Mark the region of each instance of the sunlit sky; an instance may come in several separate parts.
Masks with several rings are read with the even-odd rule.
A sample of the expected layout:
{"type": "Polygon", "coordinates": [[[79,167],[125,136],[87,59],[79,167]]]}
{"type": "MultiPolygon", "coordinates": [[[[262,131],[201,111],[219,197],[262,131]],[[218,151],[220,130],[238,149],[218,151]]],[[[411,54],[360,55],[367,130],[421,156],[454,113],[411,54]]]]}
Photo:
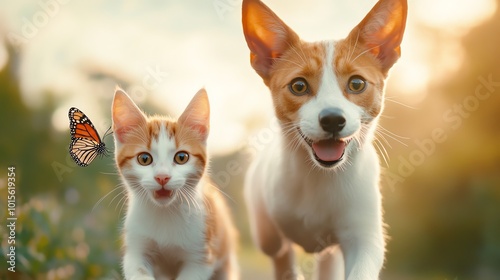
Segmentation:
{"type": "MultiPolygon", "coordinates": [[[[10,42],[19,47],[20,64],[18,68],[24,102],[35,108],[42,104],[43,94],[49,91],[56,95],[59,107],[53,114],[53,126],[62,132],[68,130],[67,110],[72,106],[78,107],[92,119],[99,130],[103,131],[110,125],[109,114],[115,81],[105,76],[117,78],[140,106],[146,101],[154,102],[166,111],[149,113],[170,113],[177,117],[197,90],[204,86],[208,91],[212,110],[211,121],[212,129],[209,144],[211,152],[217,154],[227,153],[245,144],[248,135],[267,125],[273,114],[270,95],[260,78],[250,66],[248,49],[244,40],[241,25],[241,2],[234,0],[143,1],[136,0],[122,1],[74,1],[70,0],[16,1],[1,0],[0,5],[0,32],[10,42]],[[254,126],[254,131],[245,127],[250,121],[254,126]]],[[[494,14],[496,7],[495,0],[410,0],[407,27],[402,47],[403,56],[391,72],[388,95],[409,104],[416,103],[425,96],[428,84],[442,75],[456,70],[461,63],[463,51],[458,40],[473,27],[494,14]]],[[[364,16],[374,4],[373,0],[342,1],[338,0],[265,0],[268,5],[305,40],[342,39],[364,16]]],[[[6,63],[6,53],[3,42],[0,46],[0,67],[6,63]]]]}

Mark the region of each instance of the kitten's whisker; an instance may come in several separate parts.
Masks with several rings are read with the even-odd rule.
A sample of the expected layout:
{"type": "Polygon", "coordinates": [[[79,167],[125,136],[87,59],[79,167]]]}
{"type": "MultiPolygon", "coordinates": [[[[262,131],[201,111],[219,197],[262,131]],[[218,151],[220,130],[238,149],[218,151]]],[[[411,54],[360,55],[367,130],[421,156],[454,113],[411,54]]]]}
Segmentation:
{"type": "Polygon", "coordinates": [[[128,194],[126,192],[125,194],[118,202],[115,208],[115,212],[117,208],[120,204],[121,206],[119,212],[119,214],[121,214],[124,206],[125,206],[126,203],[128,198],[128,194]]]}
{"type": "Polygon", "coordinates": [[[115,176],[120,174],[117,172],[99,172],[100,174],[107,175],[112,175],[115,176]]]}
{"type": "Polygon", "coordinates": [[[193,203],[193,207],[196,211],[197,207],[196,204],[195,204],[190,195],[186,190],[183,190],[184,188],[183,186],[182,190],[182,193],[185,198],[187,203],[189,206],[189,215],[191,212],[191,206],[190,208],[191,203],[193,203]]]}
{"type": "MultiPolygon", "coordinates": [[[[93,207],[91,211],[91,212],[95,212],[94,211],[100,203],[102,203],[103,200],[117,190],[119,190],[122,186],[122,184],[119,184],[105,195],[99,199],[93,207]]],[[[123,193],[123,190],[122,191],[123,193]]]]}
{"type": "Polygon", "coordinates": [[[126,189],[123,189],[123,190],[114,196],[112,200],[108,203],[108,206],[110,206],[117,197],[127,192],[126,189]]]}
{"type": "Polygon", "coordinates": [[[225,192],[220,189],[217,185],[213,184],[210,185],[212,186],[216,189],[223,195],[226,197],[235,204],[237,204],[237,202],[225,192]]]}
{"type": "Polygon", "coordinates": [[[185,198],[186,201],[187,206],[188,204],[188,212],[190,215],[191,209],[191,205],[188,199],[185,195],[183,189],[184,188],[182,188],[178,190],[181,201],[181,205],[183,202],[185,198]]]}
{"type": "Polygon", "coordinates": [[[196,197],[196,193],[194,188],[185,188],[187,196],[189,197],[195,206],[196,209],[200,211],[202,210],[202,208],[198,201],[197,201],[196,197]]]}

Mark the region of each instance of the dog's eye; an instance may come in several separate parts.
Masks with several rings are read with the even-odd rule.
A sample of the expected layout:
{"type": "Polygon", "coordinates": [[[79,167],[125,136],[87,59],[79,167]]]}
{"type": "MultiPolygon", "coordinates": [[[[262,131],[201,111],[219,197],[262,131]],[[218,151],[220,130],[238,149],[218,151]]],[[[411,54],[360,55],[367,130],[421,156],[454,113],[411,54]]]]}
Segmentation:
{"type": "Polygon", "coordinates": [[[300,96],[309,93],[309,86],[307,82],[304,78],[294,78],[289,85],[289,90],[295,95],[296,95],[300,96]]]}
{"type": "Polygon", "coordinates": [[[357,94],[361,93],[366,89],[367,83],[365,79],[363,77],[359,76],[355,75],[357,76],[353,76],[349,79],[347,87],[348,92],[351,93],[357,94]]]}
{"type": "Polygon", "coordinates": [[[150,165],[152,163],[153,159],[153,158],[150,154],[146,152],[141,152],[143,153],[138,154],[137,159],[138,163],[144,166],[150,165]]]}
{"type": "Polygon", "coordinates": [[[175,154],[174,159],[175,162],[180,165],[185,164],[189,159],[189,154],[187,152],[183,151],[180,151],[175,154]]]}

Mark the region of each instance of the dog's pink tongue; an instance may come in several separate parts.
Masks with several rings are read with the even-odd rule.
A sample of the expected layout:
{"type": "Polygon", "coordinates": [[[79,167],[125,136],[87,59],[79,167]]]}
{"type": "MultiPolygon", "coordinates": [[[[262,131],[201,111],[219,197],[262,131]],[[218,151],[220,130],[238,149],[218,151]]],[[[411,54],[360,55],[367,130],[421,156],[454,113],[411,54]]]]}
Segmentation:
{"type": "Polygon", "coordinates": [[[336,161],[340,159],[343,155],[346,144],[342,141],[338,141],[332,139],[328,140],[323,140],[312,143],[312,147],[316,155],[320,160],[329,162],[332,161],[336,161]]]}

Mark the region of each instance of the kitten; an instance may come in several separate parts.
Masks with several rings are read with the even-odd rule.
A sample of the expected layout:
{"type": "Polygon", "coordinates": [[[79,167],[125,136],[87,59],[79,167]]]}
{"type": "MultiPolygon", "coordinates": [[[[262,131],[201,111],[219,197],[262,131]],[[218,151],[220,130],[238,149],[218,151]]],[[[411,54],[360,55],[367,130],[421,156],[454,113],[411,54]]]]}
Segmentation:
{"type": "Polygon", "coordinates": [[[160,116],[146,117],[124,91],[117,89],[113,100],[112,111],[116,163],[128,191],[128,207],[124,226],[125,254],[123,260],[123,270],[126,279],[173,279],[186,280],[209,279],[235,279],[238,271],[235,256],[235,243],[236,233],[231,221],[229,210],[217,187],[210,182],[206,173],[207,158],[206,143],[209,130],[209,108],[208,97],[204,88],[198,92],[177,121],[160,116]]]}

